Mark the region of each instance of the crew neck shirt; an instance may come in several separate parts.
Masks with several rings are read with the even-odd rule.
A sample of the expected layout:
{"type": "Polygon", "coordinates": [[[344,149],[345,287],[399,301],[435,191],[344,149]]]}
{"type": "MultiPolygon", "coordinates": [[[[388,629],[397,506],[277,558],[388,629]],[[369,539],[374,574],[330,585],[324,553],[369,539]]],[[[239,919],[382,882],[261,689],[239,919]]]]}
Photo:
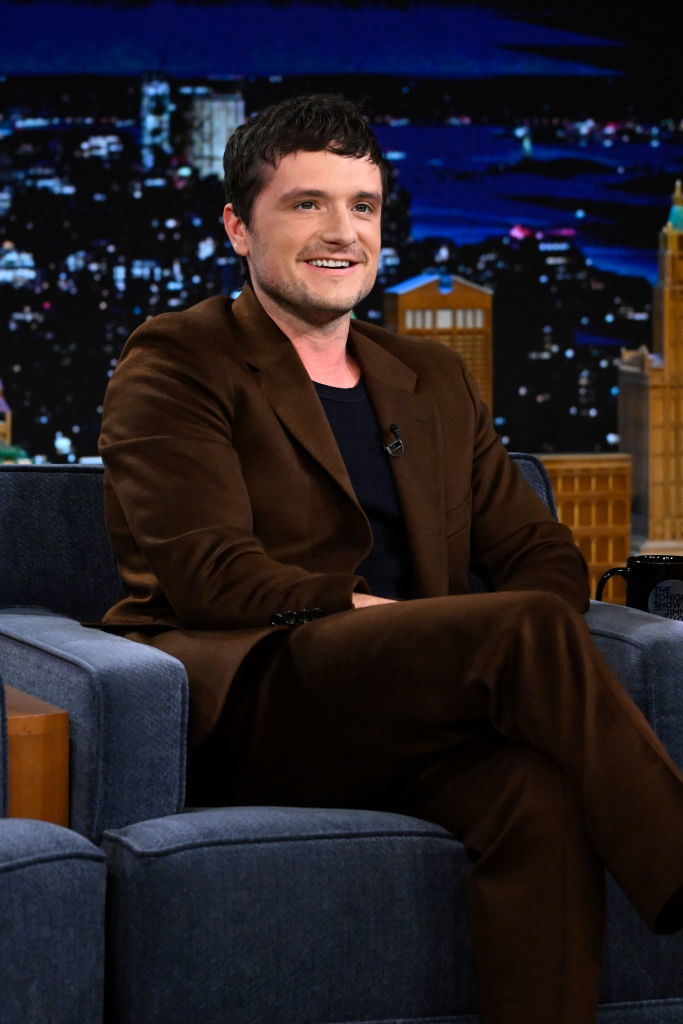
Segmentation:
{"type": "Polygon", "coordinates": [[[362,379],[353,388],[340,388],[314,382],[315,386],[348,472],[357,499],[369,520],[373,537],[373,548],[356,569],[357,574],[365,578],[373,595],[400,600],[411,596],[412,566],[403,516],[391,467],[391,459],[384,449],[384,440],[369,396],[362,379]]]}

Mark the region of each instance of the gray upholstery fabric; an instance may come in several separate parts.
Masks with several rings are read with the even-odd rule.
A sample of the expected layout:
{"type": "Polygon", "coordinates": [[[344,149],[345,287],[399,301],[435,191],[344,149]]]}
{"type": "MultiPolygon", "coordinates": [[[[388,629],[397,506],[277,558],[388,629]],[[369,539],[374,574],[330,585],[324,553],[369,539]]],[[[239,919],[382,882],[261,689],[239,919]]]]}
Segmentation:
{"type": "MultiPolygon", "coordinates": [[[[641,1017],[624,1014],[623,1021],[658,1020],[649,1004],[663,1001],[667,1014],[675,1004],[678,1017],[663,1017],[662,1020],[683,1022],[683,936],[665,937],[653,935],[642,922],[614,881],[608,875],[608,891],[607,895],[608,921],[601,989],[601,998],[605,1004],[634,1004],[640,1007],[641,1017]]],[[[617,1017],[619,1024],[623,1018],[617,1017]]]]}
{"type": "Polygon", "coordinates": [[[70,719],[70,825],[82,834],[97,839],[105,828],[182,810],[184,800],[187,712],[187,679],[183,665],[163,653],[80,624],[75,620],[97,621],[116,598],[121,587],[103,518],[102,466],[4,466],[0,468],[0,662],[0,673],[8,683],[67,709],[70,719]]]}
{"type": "Polygon", "coordinates": [[[0,1020],[5,1024],[98,1024],[103,1020],[104,978],[104,922],[106,871],[103,853],[84,838],[58,826],[43,822],[4,818],[0,823],[0,1020]]]}
{"type": "Polygon", "coordinates": [[[656,1000],[651,1002],[625,1003],[616,1004],[610,1007],[601,1007],[598,1017],[599,1024],[679,1024],[683,1019],[683,1000],[678,999],[670,1000],[656,1000]]]}
{"type": "Polygon", "coordinates": [[[587,619],[593,640],[611,666],[616,676],[641,709],[678,765],[683,769],[683,622],[661,618],[636,609],[593,601],[587,619]]]}
{"type": "Polygon", "coordinates": [[[412,818],[377,812],[263,807],[214,809],[131,826],[105,835],[103,842],[110,865],[109,942],[114,1020],[131,1024],[217,1024],[228,1020],[233,1024],[326,1022],[344,1020],[451,1020],[451,1013],[473,1011],[474,997],[461,885],[467,861],[462,846],[444,829],[412,818]]]}
{"type": "MultiPolygon", "coordinates": [[[[683,623],[657,617],[638,610],[592,601],[587,620],[594,640],[622,684],[648,719],[678,765],[683,768],[683,689],[681,682],[683,659],[683,623]]],[[[672,1024],[683,1019],[683,936],[664,938],[652,935],[640,920],[614,882],[608,879],[608,924],[602,989],[603,999],[621,1003],[633,1002],[638,1005],[612,1011],[615,1024],[672,1024]],[[665,994],[670,1001],[660,1001],[665,994]]]]}
{"type": "Polygon", "coordinates": [[[99,839],[102,829],[181,810],[184,804],[187,715],[187,682],[185,670],[174,658],[146,646],[81,625],[68,618],[33,609],[0,610],[0,671],[7,682],[68,710],[70,727],[70,827],[93,839],[99,839]]]}
{"type": "Polygon", "coordinates": [[[0,680],[0,855],[0,1019],[3,1024],[99,1024],[103,1021],[104,979],[104,925],[106,870],[103,852],[81,836],[50,823],[7,818],[8,742],[4,683],[0,680]]]}
{"type": "Polygon", "coordinates": [[[20,605],[43,607],[82,621],[98,621],[120,592],[121,585],[105,526],[103,510],[102,466],[8,466],[2,465],[0,473],[0,607],[20,605]]]}
{"type": "Polygon", "coordinates": [[[522,453],[511,453],[511,457],[519,468],[527,483],[531,485],[553,514],[557,518],[557,510],[553,490],[546,470],[541,460],[533,455],[522,453]]]}

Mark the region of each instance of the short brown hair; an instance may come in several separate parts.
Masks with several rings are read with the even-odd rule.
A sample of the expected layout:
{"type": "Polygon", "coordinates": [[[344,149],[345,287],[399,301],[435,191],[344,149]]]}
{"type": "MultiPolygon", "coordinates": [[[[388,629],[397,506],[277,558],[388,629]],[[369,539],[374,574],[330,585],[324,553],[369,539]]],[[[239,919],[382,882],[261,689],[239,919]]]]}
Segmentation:
{"type": "Polygon", "coordinates": [[[383,194],[387,193],[388,167],[379,144],[366,119],[353,102],[328,94],[291,98],[269,106],[237,128],[228,141],[224,154],[224,185],[226,202],[231,204],[236,215],[248,226],[254,201],[264,185],[263,164],[275,167],[283,156],[299,151],[315,152],[326,150],[348,157],[367,158],[379,168],[382,178],[383,194]]]}

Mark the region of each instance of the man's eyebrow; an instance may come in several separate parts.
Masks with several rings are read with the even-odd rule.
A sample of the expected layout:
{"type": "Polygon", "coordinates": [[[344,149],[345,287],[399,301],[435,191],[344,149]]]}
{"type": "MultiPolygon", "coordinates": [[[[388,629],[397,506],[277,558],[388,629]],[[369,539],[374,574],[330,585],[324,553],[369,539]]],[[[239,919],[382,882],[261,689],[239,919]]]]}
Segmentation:
{"type": "MultiPolygon", "coordinates": [[[[324,190],[315,188],[296,187],[281,194],[280,199],[281,202],[287,202],[299,198],[325,198],[330,194],[324,190]]],[[[360,200],[369,200],[381,205],[382,201],[382,193],[373,191],[360,191],[353,196],[354,203],[360,200]]]]}
{"type": "Polygon", "coordinates": [[[313,197],[324,197],[327,193],[321,189],[297,187],[280,194],[280,201],[286,201],[304,196],[313,197]]]}
{"type": "Polygon", "coordinates": [[[381,205],[382,201],[382,193],[374,191],[362,191],[356,194],[356,200],[367,199],[381,205]]]}

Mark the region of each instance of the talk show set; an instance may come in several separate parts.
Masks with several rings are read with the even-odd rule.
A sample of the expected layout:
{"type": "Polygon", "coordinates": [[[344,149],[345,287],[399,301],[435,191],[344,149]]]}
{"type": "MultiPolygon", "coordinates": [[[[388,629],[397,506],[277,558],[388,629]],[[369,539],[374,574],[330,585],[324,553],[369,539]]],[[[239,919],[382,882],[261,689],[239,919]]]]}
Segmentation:
{"type": "Polygon", "coordinates": [[[682,1024],[683,1011],[683,132],[676,39],[666,18],[579,5],[532,11],[506,3],[256,0],[255,4],[127,0],[0,0],[0,480],[0,1024],[682,1024]]]}

